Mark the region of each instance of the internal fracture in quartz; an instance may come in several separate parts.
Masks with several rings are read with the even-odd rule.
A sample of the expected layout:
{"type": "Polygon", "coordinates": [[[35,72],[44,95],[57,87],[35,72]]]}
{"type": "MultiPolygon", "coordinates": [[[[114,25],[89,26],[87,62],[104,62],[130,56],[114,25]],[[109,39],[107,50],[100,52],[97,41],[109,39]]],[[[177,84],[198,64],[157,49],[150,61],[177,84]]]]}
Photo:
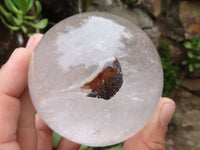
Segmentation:
{"type": "MultiPolygon", "coordinates": [[[[107,100],[108,100],[118,92],[123,82],[122,75],[121,67],[119,61],[116,57],[106,61],[104,65],[102,70],[90,81],[84,84],[81,88],[86,89],[91,89],[91,92],[86,96],[90,97],[94,97],[101,98],[107,100]]],[[[98,70],[100,70],[99,68],[98,70]]]]}

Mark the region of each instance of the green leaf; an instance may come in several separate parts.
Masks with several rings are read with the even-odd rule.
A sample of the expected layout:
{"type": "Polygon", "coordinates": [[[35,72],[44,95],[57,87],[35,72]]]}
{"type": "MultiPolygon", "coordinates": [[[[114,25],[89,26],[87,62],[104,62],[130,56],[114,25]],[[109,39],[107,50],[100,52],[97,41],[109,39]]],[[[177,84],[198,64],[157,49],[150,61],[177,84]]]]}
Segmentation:
{"type": "Polygon", "coordinates": [[[191,41],[192,45],[197,45],[198,39],[198,37],[192,37],[191,41]]]}
{"type": "Polygon", "coordinates": [[[189,58],[192,58],[190,59],[194,58],[194,55],[190,50],[187,54],[189,58]]]}
{"type": "Polygon", "coordinates": [[[188,49],[192,49],[192,47],[193,47],[191,42],[185,42],[184,45],[185,48],[188,49]]]}
{"type": "Polygon", "coordinates": [[[38,29],[42,29],[46,27],[48,22],[48,19],[43,19],[38,22],[39,23],[34,24],[30,22],[26,21],[24,23],[34,28],[38,29]]]}
{"type": "Polygon", "coordinates": [[[17,8],[14,3],[10,0],[5,0],[5,3],[8,9],[12,12],[17,15],[22,15],[23,14],[21,10],[17,9],[17,8]]]}
{"type": "Polygon", "coordinates": [[[196,59],[200,61],[200,56],[195,56],[195,60],[196,59]]]}
{"type": "Polygon", "coordinates": [[[184,65],[188,64],[188,61],[186,60],[184,61],[182,61],[183,66],[184,65]]]}
{"type": "Polygon", "coordinates": [[[160,43],[162,44],[159,45],[159,49],[161,49],[165,51],[168,51],[170,47],[170,43],[164,41],[160,43]]]}
{"type": "Polygon", "coordinates": [[[0,12],[1,12],[4,17],[5,15],[5,17],[10,23],[14,24],[15,23],[13,19],[15,17],[13,16],[4,9],[0,3],[0,12]]]}
{"type": "Polygon", "coordinates": [[[55,149],[57,145],[62,137],[55,132],[53,132],[53,146],[55,149]]]}
{"type": "Polygon", "coordinates": [[[81,150],[94,150],[92,149],[94,148],[90,147],[84,145],[80,145],[82,146],[78,149],[81,150]]]}
{"type": "Polygon", "coordinates": [[[27,8],[26,13],[33,7],[34,1],[35,0],[28,0],[28,4],[27,8]]]}
{"type": "Polygon", "coordinates": [[[192,72],[194,71],[194,68],[192,64],[189,64],[189,71],[192,72]]]}
{"type": "Polygon", "coordinates": [[[12,0],[12,2],[18,7],[16,8],[20,8],[18,1],[19,0],[12,0]]]}
{"type": "Polygon", "coordinates": [[[107,149],[105,150],[122,150],[122,145],[118,145],[107,149]]]}
{"type": "Polygon", "coordinates": [[[0,7],[0,12],[4,15],[8,22],[10,22],[12,25],[17,26],[23,23],[23,20],[19,19],[15,17],[10,13],[7,12],[2,6],[1,4],[0,7]]]}
{"type": "Polygon", "coordinates": [[[21,28],[22,30],[26,35],[28,33],[28,29],[24,26],[22,24],[21,28]]]}
{"type": "Polygon", "coordinates": [[[197,48],[200,52],[200,38],[198,41],[197,48]]]}
{"type": "Polygon", "coordinates": [[[35,34],[36,33],[27,33],[27,34],[29,38],[35,34]]]}
{"type": "Polygon", "coordinates": [[[200,68],[200,63],[195,63],[194,66],[196,68],[200,68]]]}
{"type": "Polygon", "coordinates": [[[35,3],[36,11],[36,15],[39,16],[42,10],[42,7],[39,1],[36,1],[35,3]]]}
{"type": "Polygon", "coordinates": [[[11,30],[15,30],[14,31],[21,29],[19,27],[10,25],[2,18],[4,17],[0,17],[1,20],[4,25],[11,30]]]}
{"type": "Polygon", "coordinates": [[[29,1],[25,0],[12,0],[12,1],[18,8],[18,9],[22,11],[22,12],[24,16],[27,12],[28,6],[29,5],[29,1]]]}
{"type": "Polygon", "coordinates": [[[33,16],[25,16],[25,19],[29,20],[33,20],[37,19],[40,14],[42,10],[42,9],[41,5],[39,1],[36,1],[35,4],[36,10],[36,14],[33,16]]]}
{"type": "Polygon", "coordinates": [[[24,20],[23,21],[22,17],[17,17],[19,18],[15,19],[15,25],[19,26],[23,24],[24,20]]]}

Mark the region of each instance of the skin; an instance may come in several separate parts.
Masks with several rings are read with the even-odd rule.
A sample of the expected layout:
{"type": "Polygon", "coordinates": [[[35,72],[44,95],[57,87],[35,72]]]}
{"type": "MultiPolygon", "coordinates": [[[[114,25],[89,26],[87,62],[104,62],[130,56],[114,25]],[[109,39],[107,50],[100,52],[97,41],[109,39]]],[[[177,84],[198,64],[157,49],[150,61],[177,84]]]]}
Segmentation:
{"type": "MultiPolygon", "coordinates": [[[[52,150],[52,131],[44,122],[36,112],[32,104],[27,87],[27,75],[29,62],[32,54],[36,46],[42,37],[42,34],[36,34],[30,38],[27,44],[26,48],[17,48],[13,53],[7,62],[2,67],[0,70],[0,137],[0,150],[52,150]]],[[[171,119],[175,110],[175,103],[171,99],[165,98],[161,98],[154,114],[151,119],[145,127],[137,134],[126,141],[125,141],[123,149],[126,150],[164,150],[165,144],[165,138],[167,131],[167,126],[171,119]]],[[[79,150],[80,145],[72,142],[66,139],[62,138],[57,147],[57,150],[79,150]]]]}

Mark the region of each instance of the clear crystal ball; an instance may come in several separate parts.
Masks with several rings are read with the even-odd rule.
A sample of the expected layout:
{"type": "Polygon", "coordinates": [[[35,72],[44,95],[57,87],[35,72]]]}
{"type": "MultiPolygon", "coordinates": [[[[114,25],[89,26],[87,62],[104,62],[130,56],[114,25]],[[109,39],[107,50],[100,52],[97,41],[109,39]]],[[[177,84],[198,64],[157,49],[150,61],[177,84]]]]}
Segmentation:
{"type": "Polygon", "coordinates": [[[84,13],[73,16],[62,21],[57,24],[46,33],[38,45],[31,59],[29,70],[29,77],[28,82],[32,101],[37,111],[50,128],[62,136],[72,141],[82,144],[92,146],[105,146],[115,144],[121,142],[134,135],[145,126],[154,112],[162,92],[163,82],[163,71],[157,51],[151,41],[143,31],[135,25],[124,19],[107,13],[91,12],[89,13],[84,13]]]}

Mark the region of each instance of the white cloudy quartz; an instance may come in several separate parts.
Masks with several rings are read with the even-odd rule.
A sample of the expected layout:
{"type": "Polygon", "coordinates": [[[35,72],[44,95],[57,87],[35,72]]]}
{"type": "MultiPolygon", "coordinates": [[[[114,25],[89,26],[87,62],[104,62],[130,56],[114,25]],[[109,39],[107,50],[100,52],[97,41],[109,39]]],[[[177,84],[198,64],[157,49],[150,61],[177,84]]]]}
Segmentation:
{"type": "Polygon", "coordinates": [[[32,57],[29,69],[29,87],[32,100],[37,111],[48,125],[52,129],[64,137],[78,143],[91,146],[105,146],[115,144],[121,142],[134,135],[148,122],[156,107],[162,92],[163,80],[163,73],[159,57],[156,49],[145,33],[135,25],[122,18],[105,13],[91,12],[73,16],[62,21],[57,24],[46,33],[38,45],[32,57]],[[115,93],[105,99],[103,96],[107,97],[109,87],[115,93]],[[115,85],[119,86],[115,90],[112,89],[115,85]],[[118,73],[118,78],[112,78],[118,73]]]}

